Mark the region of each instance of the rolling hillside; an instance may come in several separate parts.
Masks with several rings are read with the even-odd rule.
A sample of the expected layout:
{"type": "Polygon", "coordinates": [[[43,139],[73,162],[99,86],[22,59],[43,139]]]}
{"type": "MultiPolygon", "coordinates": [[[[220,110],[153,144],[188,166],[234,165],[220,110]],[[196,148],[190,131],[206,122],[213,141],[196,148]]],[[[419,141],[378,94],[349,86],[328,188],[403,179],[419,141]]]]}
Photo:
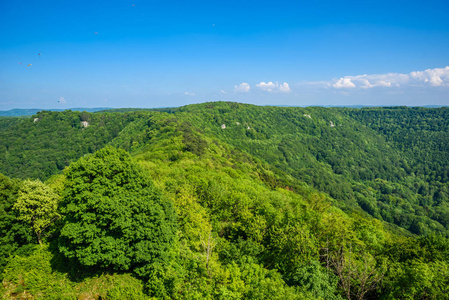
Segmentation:
{"type": "Polygon", "coordinates": [[[448,203],[445,161],[447,123],[445,108],[377,108],[261,107],[237,103],[215,102],[154,111],[98,112],[42,112],[28,119],[0,118],[0,165],[1,203],[0,226],[2,231],[0,251],[4,294],[11,299],[22,293],[31,297],[133,299],[159,298],[169,299],[447,299],[449,282],[448,203]],[[42,189],[48,191],[44,199],[57,199],[56,217],[44,230],[42,247],[37,245],[36,230],[25,221],[31,212],[20,208],[35,178],[44,181],[42,189]],[[426,144],[412,135],[428,137],[431,130],[433,134],[426,144]],[[144,227],[158,236],[146,236],[140,229],[144,227]],[[427,153],[426,159],[416,153],[427,153]]]}

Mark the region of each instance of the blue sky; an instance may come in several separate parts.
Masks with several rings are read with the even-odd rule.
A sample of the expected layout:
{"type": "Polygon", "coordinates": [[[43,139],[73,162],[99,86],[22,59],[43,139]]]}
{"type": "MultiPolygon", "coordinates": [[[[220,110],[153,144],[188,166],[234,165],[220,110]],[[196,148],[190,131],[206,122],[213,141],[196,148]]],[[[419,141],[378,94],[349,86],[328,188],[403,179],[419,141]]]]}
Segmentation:
{"type": "Polygon", "coordinates": [[[123,107],[166,107],[221,100],[258,104],[285,105],[449,105],[449,1],[260,1],[151,1],[147,0],[97,1],[0,1],[0,110],[18,108],[123,107]]]}

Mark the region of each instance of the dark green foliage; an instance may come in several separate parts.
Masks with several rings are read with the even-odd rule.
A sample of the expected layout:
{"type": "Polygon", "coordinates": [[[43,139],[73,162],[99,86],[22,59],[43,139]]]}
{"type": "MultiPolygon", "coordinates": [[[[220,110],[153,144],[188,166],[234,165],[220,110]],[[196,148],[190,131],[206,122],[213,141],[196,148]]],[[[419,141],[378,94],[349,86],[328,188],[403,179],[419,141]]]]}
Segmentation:
{"type": "Polygon", "coordinates": [[[11,117],[3,117],[1,118],[0,119],[0,131],[7,130],[11,127],[19,123],[23,120],[23,118],[11,117]]]}
{"type": "Polygon", "coordinates": [[[163,263],[169,259],[169,252],[174,245],[176,226],[176,218],[172,204],[162,196],[138,166],[125,151],[107,147],[92,155],[81,159],[70,166],[66,173],[67,178],[60,210],[64,215],[64,222],[60,236],[59,249],[68,258],[75,259],[85,266],[96,266],[104,269],[123,270],[132,270],[142,276],[148,276],[149,269],[154,262],[163,263]]]}
{"type": "Polygon", "coordinates": [[[447,143],[449,136],[449,108],[432,109],[419,107],[413,108],[399,107],[401,108],[370,108],[358,110],[348,110],[347,114],[380,133],[384,136],[408,156],[414,159],[410,159],[406,169],[409,173],[413,172],[417,176],[422,175],[426,176],[428,180],[432,181],[449,182],[448,167],[449,159],[447,155],[449,151],[449,143],[447,143]]]}
{"type": "Polygon", "coordinates": [[[425,234],[429,232],[448,232],[447,206],[449,193],[448,184],[444,182],[448,172],[446,160],[449,155],[448,141],[449,137],[448,109],[443,108],[437,109],[382,108],[368,109],[327,108],[313,107],[304,108],[290,107],[260,107],[236,103],[216,102],[182,107],[175,113],[180,119],[187,120],[197,129],[214,138],[219,139],[236,147],[269,164],[274,173],[289,175],[306,183],[338,200],[338,204],[341,208],[352,209],[359,207],[376,218],[393,223],[416,234],[425,234]],[[225,129],[220,128],[222,124],[226,125],[225,129]],[[368,125],[377,130],[373,131],[368,125]]]}
{"type": "Polygon", "coordinates": [[[359,110],[348,110],[344,112],[365,126],[371,128],[384,137],[391,147],[397,149],[402,154],[401,165],[408,176],[397,180],[402,185],[395,185],[391,189],[381,191],[383,195],[382,202],[390,207],[397,206],[393,214],[402,214],[402,210],[412,211],[403,206],[404,199],[412,205],[414,210],[418,212],[419,217],[411,216],[408,221],[404,217],[394,220],[398,225],[408,228],[416,234],[424,234],[434,230],[445,231],[449,229],[448,211],[449,187],[449,109],[445,108],[434,109],[415,107],[416,108],[399,107],[395,108],[366,108],[359,110]]]}
{"type": "Polygon", "coordinates": [[[196,134],[195,135],[194,131],[189,123],[184,123],[180,129],[183,133],[183,138],[184,136],[183,142],[185,146],[185,150],[194,153],[192,154],[200,155],[204,153],[205,149],[207,146],[207,142],[196,134]]]}
{"type": "Polygon", "coordinates": [[[72,162],[86,154],[92,153],[110,143],[128,123],[134,120],[134,116],[130,114],[96,114],[84,112],[76,112],[68,111],[60,112],[42,111],[29,118],[12,118],[0,119],[0,172],[12,177],[39,179],[43,181],[47,179],[52,175],[59,173],[72,162]],[[88,121],[88,127],[84,128],[81,121],[88,121]]]}

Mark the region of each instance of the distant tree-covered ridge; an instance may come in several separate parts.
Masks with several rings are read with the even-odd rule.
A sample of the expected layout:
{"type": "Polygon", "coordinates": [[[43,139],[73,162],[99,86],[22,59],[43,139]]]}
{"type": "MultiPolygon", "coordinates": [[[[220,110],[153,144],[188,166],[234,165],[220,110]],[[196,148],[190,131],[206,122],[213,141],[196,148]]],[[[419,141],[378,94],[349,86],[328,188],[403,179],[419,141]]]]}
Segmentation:
{"type": "MultiPolygon", "coordinates": [[[[12,109],[10,110],[4,111],[0,111],[0,117],[22,117],[34,115],[38,113],[44,109],[12,109]]],[[[111,108],[72,108],[69,110],[76,111],[82,111],[93,112],[109,110],[111,108]]],[[[66,109],[48,109],[48,111],[56,111],[61,112],[65,110],[66,109]]]]}
{"type": "MultiPolygon", "coordinates": [[[[434,201],[434,194],[420,192],[420,180],[430,188],[437,185],[414,171],[414,159],[383,135],[350,115],[359,111],[345,109],[260,107],[235,103],[218,102],[184,107],[171,111],[106,114],[108,122],[128,115],[132,119],[105,145],[72,161],[66,169],[39,183],[46,195],[57,198],[57,218],[42,232],[40,246],[34,226],[25,216],[40,209],[20,210],[20,201],[28,199],[30,180],[12,179],[0,174],[0,221],[2,294],[5,299],[28,298],[63,299],[382,299],[449,299],[449,242],[444,222],[434,216],[448,216],[441,209],[447,202],[447,198],[422,206],[425,199],[434,201]]],[[[90,126],[76,128],[85,133],[90,126]]]]}
{"type": "Polygon", "coordinates": [[[84,112],[67,111],[61,112],[42,111],[30,118],[0,118],[0,172],[10,176],[24,179],[31,178],[45,180],[54,174],[61,173],[64,168],[74,161],[86,154],[92,153],[108,144],[131,122],[136,119],[136,114],[105,113],[99,114],[84,112]]]}

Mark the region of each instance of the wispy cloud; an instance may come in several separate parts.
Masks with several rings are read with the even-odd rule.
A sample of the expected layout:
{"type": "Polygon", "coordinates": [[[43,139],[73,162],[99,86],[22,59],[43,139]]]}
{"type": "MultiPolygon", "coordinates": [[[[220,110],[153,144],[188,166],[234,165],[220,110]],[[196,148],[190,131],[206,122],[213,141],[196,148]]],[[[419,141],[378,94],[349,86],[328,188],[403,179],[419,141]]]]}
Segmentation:
{"type": "Polygon", "coordinates": [[[449,66],[442,68],[428,69],[424,71],[415,71],[408,74],[394,73],[381,74],[365,75],[347,76],[334,80],[330,83],[333,88],[340,89],[366,88],[385,87],[418,86],[428,86],[432,87],[449,86],[449,66]]]}
{"type": "Polygon", "coordinates": [[[250,90],[250,85],[247,83],[243,82],[239,85],[235,85],[235,92],[249,92],[250,90]]]}
{"type": "Polygon", "coordinates": [[[271,82],[265,83],[266,82],[261,82],[258,84],[256,84],[257,87],[265,91],[272,92],[290,92],[291,90],[288,84],[288,83],[285,82],[281,84],[277,83],[279,82],[274,83],[270,81],[271,82]]]}
{"type": "Polygon", "coordinates": [[[184,91],[184,95],[189,96],[195,96],[195,93],[190,92],[186,91],[185,93],[184,91]]]}

